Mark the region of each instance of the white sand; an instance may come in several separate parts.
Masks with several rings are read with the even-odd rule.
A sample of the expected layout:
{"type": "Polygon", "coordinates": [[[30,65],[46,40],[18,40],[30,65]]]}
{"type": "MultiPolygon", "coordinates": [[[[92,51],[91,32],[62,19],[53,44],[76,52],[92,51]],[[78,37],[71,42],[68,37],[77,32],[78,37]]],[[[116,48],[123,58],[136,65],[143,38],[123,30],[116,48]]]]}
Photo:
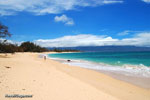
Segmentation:
{"type": "MultiPolygon", "coordinates": [[[[90,70],[77,67],[71,67],[67,65],[51,60],[47,59],[45,62],[44,59],[38,57],[39,54],[35,53],[18,53],[14,55],[8,55],[7,59],[1,55],[0,56],[0,100],[10,99],[5,97],[6,94],[11,95],[15,94],[26,95],[33,95],[33,97],[31,98],[24,98],[24,100],[32,99],[33,100],[115,100],[119,99],[124,100],[150,100],[150,90],[148,90],[117,80],[103,74],[90,70]]],[[[13,100],[20,100],[20,98],[13,98],[13,100]]]]}

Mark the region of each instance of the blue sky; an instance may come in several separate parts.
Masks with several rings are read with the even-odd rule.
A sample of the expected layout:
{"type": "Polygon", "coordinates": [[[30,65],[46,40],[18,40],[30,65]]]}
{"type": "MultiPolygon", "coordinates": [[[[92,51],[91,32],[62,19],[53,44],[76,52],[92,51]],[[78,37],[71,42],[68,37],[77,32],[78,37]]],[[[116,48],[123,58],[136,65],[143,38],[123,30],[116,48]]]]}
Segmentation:
{"type": "Polygon", "coordinates": [[[42,46],[57,46],[55,47],[64,46],[86,46],[93,45],[97,46],[102,45],[131,45],[146,46],[150,46],[149,37],[150,39],[150,0],[38,0],[34,2],[30,0],[0,0],[0,21],[4,24],[8,26],[10,31],[13,35],[9,40],[17,42],[26,41],[32,41],[42,46]],[[140,43],[137,41],[141,41],[140,43]],[[77,39],[80,38],[81,40],[77,39]]]}

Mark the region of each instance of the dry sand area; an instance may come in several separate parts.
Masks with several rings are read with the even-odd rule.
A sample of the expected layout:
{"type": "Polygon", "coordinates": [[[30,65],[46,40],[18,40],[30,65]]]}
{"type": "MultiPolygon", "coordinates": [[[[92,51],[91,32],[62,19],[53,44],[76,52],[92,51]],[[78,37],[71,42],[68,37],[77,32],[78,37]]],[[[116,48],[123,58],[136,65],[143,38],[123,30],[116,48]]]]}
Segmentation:
{"type": "Polygon", "coordinates": [[[38,57],[39,53],[17,53],[13,55],[9,54],[6,58],[3,54],[0,54],[0,100],[20,100],[21,98],[6,98],[5,95],[11,95],[15,94],[24,95],[31,95],[34,97],[30,98],[22,98],[24,100],[150,100],[150,90],[148,89],[141,88],[125,82],[111,78],[111,77],[95,71],[81,68],[79,67],[74,67],[67,65],[48,59],[46,61],[43,59],[38,57]]]}

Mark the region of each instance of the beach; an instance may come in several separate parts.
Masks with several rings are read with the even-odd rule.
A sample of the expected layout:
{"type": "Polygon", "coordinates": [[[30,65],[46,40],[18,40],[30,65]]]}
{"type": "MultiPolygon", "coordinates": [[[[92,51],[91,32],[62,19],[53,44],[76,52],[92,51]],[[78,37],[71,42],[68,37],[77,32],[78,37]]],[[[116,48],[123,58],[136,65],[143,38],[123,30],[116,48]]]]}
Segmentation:
{"type": "MultiPolygon", "coordinates": [[[[126,82],[118,80],[99,72],[93,70],[81,68],[79,67],[74,67],[49,59],[44,60],[44,59],[39,57],[40,53],[17,53],[13,55],[12,54],[8,54],[6,58],[4,54],[0,54],[0,99],[4,100],[10,99],[5,95],[12,95],[16,94],[21,95],[32,95],[32,97],[28,98],[22,98],[26,100],[28,100],[26,99],[37,100],[150,100],[150,89],[142,88],[126,82]]],[[[15,100],[21,99],[19,98],[12,98],[15,100]]]]}

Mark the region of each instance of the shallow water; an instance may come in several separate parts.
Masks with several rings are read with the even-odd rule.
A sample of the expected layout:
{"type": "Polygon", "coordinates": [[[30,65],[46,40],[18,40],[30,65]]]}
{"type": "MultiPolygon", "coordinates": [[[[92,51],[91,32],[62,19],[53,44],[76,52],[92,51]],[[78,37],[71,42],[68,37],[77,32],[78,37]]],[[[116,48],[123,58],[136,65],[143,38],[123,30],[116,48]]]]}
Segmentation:
{"type": "Polygon", "coordinates": [[[131,65],[143,65],[149,67],[150,65],[150,52],[83,52],[79,53],[60,53],[48,55],[51,57],[60,58],[71,59],[84,60],[100,63],[104,63],[112,65],[118,65],[120,66],[128,64],[131,65]]]}
{"type": "Polygon", "coordinates": [[[96,71],[99,72],[103,73],[112,77],[116,79],[124,81],[138,86],[143,88],[150,89],[150,73],[146,73],[142,71],[142,73],[139,69],[138,71],[134,69],[133,71],[130,67],[129,69],[123,68],[119,68],[119,69],[115,67],[115,69],[112,65],[112,67],[104,64],[99,64],[91,62],[79,60],[71,60],[71,62],[68,62],[67,59],[55,58],[49,58],[55,60],[64,64],[67,64],[72,66],[73,67],[79,67],[91,69],[96,71]]]}
{"type": "Polygon", "coordinates": [[[150,62],[149,60],[150,54],[150,52],[146,52],[140,53],[138,52],[134,53],[130,52],[126,53],[114,53],[114,55],[111,51],[111,53],[104,54],[106,53],[97,53],[91,52],[92,53],[87,52],[89,53],[64,53],[50,54],[47,56],[51,58],[49,59],[53,59],[65,64],[67,64],[73,66],[78,66],[84,68],[92,69],[103,73],[111,76],[117,79],[125,81],[139,86],[145,88],[149,88],[150,90],[150,67],[148,67],[150,62]],[[66,60],[71,59],[70,63],[66,60]],[[128,58],[131,57],[130,59],[128,58]],[[142,60],[141,62],[140,59],[142,60]],[[141,56],[141,58],[139,57],[141,56]],[[116,63],[117,62],[119,63],[116,63]]]}

